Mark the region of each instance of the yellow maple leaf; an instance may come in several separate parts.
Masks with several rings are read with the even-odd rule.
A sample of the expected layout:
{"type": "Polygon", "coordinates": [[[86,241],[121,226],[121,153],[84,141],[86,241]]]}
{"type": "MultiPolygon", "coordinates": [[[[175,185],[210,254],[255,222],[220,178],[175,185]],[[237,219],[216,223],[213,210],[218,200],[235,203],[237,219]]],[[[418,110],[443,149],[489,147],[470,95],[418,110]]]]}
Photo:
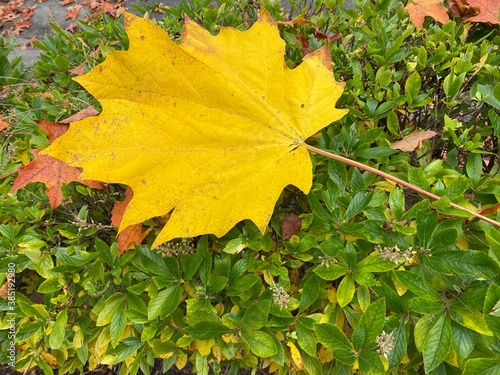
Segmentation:
{"type": "Polygon", "coordinates": [[[148,21],[129,14],[125,14],[125,23],[130,42],[128,51],[111,51],[105,61],[83,76],[76,78],[101,104],[103,109],[100,115],[72,123],[68,132],[56,140],[44,153],[83,169],[82,178],[129,185],[135,193],[121,221],[120,230],[156,216],[172,214],[153,246],[177,237],[190,237],[207,233],[222,236],[241,220],[250,219],[263,231],[270,220],[276,200],[285,186],[293,184],[307,194],[312,184],[312,165],[304,141],[324,127],[342,117],[347,111],[333,107],[343,91],[343,84],[335,82],[328,50],[325,46],[306,56],[298,67],[289,70],[284,63],[285,45],[271,16],[262,8],[258,21],[246,32],[224,27],[216,37],[191,20],[186,20],[180,46],[171,41],[165,32],[148,21]]]}

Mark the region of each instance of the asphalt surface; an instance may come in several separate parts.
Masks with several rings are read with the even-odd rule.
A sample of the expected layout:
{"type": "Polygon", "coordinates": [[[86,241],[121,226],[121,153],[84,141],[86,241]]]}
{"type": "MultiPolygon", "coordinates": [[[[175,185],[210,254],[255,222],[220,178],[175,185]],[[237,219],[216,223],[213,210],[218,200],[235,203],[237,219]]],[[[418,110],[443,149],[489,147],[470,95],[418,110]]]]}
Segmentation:
{"type": "MultiPolygon", "coordinates": [[[[68,8],[81,2],[82,1],[76,1],[67,5],[61,5],[61,0],[47,0],[44,2],[38,2],[34,0],[25,0],[22,7],[35,7],[32,16],[30,17],[31,25],[20,33],[19,36],[15,36],[15,43],[20,46],[13,52],[11,57],[22,56],[23,62],[26,66],[31,66],[38,58],[40,51],[34,48],[30,45],[30,41],[34,38],[41,41],[46,33],[52,32],[49,22],[55,23],[64,29],[70,26],[75,21],[71,19],[66,19],[68,8]]],[[[159,3],[168,6],[175,6],[180,3],[180,0],[127,0],[121,2],[124,8],[137,14],[138,13],[133,6],[134,3],[140,5],[153,5],[159,3]]],[[[83,20],[88,12],[88,7],[83,7],[80,11],[77,20],[83,20]]],[[[0,6],[5,6],[10,2],[0,1],[0,6]]],[[[108,3],[117,3],[112,0],[108,3]]]]}

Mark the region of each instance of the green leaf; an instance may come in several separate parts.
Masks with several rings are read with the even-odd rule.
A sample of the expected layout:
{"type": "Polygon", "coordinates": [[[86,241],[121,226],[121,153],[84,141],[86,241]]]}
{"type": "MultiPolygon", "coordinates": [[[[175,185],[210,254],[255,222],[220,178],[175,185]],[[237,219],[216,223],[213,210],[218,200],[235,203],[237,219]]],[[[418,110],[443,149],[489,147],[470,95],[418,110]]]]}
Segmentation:
{"type": "Polygon", "coordinates": [[[425,297],[414,297],[408,301],[408,307],[410,311],[422,314],[427,314],[432,315],[437,314],[443,311],[444,307],[442,303],[438,300],[425,297]]]}
{"type": "Polygon", "coordinates": [[[240,277],[234,278],[236,279],[230,281],[226,290],[226,294],[229,296],[237,296],[248,290],[261,280],[259,276],[255,274],[247,274],[240,277]]]}
{"type": "Polygon", "coordinates": [[[216,322],[210,321],[201,321],[191,326],[185,327],[184,329],[188,334],[197,339],[202,340],[208,340],[214,338],[220,337],[225,334],[232,332],[232,330],[224,325],[216,322]]]}
{"type": "Polygon", "coordinates": [[[127,318],[124,312],[125,301],[122,302],[119,308],[115,313],[112,318],[110,324],[110,329],[111,343],[112,347],[115,347],[119,341],[125,331],[127,318]]]}
{"type": "Polygon", "coordinates": [[[392,214],[393,214],[396,221],[400,221],[401,218],[404,212],[405,198],[402,189],[396,188],[395,188],[391,190],[389,197],[389,204],[392,214]]]}
{"type": "Polygon", "coordinates": [[[439,230],[438,227],[433,233],[427,245],[427,249],[435,251],[438,250],[447,250],[450,246],[454,245],[458,238],[458,231],[454,228],[446,228],[439,230]]]}
{"type": "Polygon", "coordinates": [[[423,209],[418,211],[416,219],[417,235],[419,241],[422,246],[427,246],[428,243],[437,225],[437,212],[431,211],[429,207],[423,209]]]}
{"type": "Polygon", "coordinates": [[[323,220],[330,220],[332,219],[332,215],[326,210],[320,202],[318,198],[314,193],[315,192],[311,192],[308,196],[311,209],[314,215],[323,220]]]}
{"type": "Polygon", "coordinates": [[[457,76],[453,72],[449,72],[451,73],[446,77],[443,82],[443,89],[448,98],[446,100],[450,101],[454,100],[461,88],[465,78],[466,73],[463,73],[457,76]]]}
{"type": "Polygon", "coordinates": [[[467,358],[473,349],[476,343],[477,339],[479,335],[475,332],[452,321],[452,346],[460,362],[467,358]]]}
{"type": "Polygon", "coordinates": [[[478,183],[481,177],[482,173],[482,158],[481,154],[477,153],[471,153],[469,157],[466,162],[466,168],[467,176],[471,179],[474,184],[478,183]]]}
{"type": "Polygon", "coordinates": [[[67,319],[68,321],[67,309],[63,309],[57,314],[56,319],[51,331],[49,339],[49,347],[52,349],[60,349],[65,338],[67,319]]]}
{"type": "Polygon", "coordinates": [[[381,333],[385,323],[385,311],[386,307],[385,302],[385,298],[380,298],[369,306],[363,314],[359,322],[359,326],[363,327],[365,333],[365,337],[363,347],[364,348],[371,346],[376,337],[381,333]]]}
{"type": "Polygon", "coordinates": [[[363,190],[357,193],[350,199],[349,204],[344,214],[344,220],[348,221],[350,219],[362,212],[366,208],[370,202],[373,194],[366,194],[363,190]]]}
{"type": "Polygon", "coordinates": [[[186,280],[190,280],[195,274],[203,260],[201,256],[200,255],[196,253],[192,253],[185,256],[182,256],[180,259],[181,266],[183,270],[183,279],[186,280]]]}
{"type": "Polygon", "coordinates": [[[346,274],[349,270],[347,266],[338,264],[330,264],[326,265],[321,265],[316,267],[313,271],[320,277],[325,280],[329,281],[333,281],[346,274]]]}
{"type": "Polygon", "coordinates": [[[356,265],[354,269],[359,272],[386,272],[391,270],[398,266],[398,265],[392,262],[383,260],[376,254],[372,253],[363,259],[358,263],[356,265]]]}
{"type": "Polygon", "coordinates": [[[343,278],[340,283],[337,290],[337,299],[340,306],[344,307],[351,302],[354,296],[355,290],[355,285],[354,280],[352,274],[349,274],[343,278]]]}
{"type": "Polygon", "coordinates": [[[320,283],[319,278],[315,273],[311,273],[309,278],[306,281],[303,286],[300,301],[299,310],[299,314],[309,307],[311,304],[315,302],[319,295],[320,289],[320,283]]]}
{"type": "Polygon", "coordinates": [[[374,352],[368,351],[362,351],[358,358],[359,368],[362,374],[385,374],[386,372],[383,364],[381,360],[379,355],[374,352]]]}
{"type": "Polygon", "coordinates": [[[153,320],[159,316],[162,320],[176,309],[179,304],[181,300],[181,291],[179,286],[175,285],[168,288],[159,292],[156,296],[151,299],[148,306],[148,320],[153,320]]]}
{"type": "Polygon", "coordinates": [[[434,316],[428,315],[424,315],[419,319],[415,325],[414,332],[414,337],[415,345],[418,351],[421,352],[423,351],[425,342],[427,338],[429,330],[430,330],[434,321],[434,316]]]}
{"type": "Polygon", "coordinates": [[[458,301],[455,303],[453,303],[450,310],[451,316],[456,322],[485,336],[494,336],[493,332],[489,329],[484,316],[481,312],[472,310],[458,301]]]}
{"type": "Polygon", "coordinates": [[[439,272],[463,274],[473,276],[481,276],[494,277],[499,271],[498,267],[487,254],[481,251],[467,250],[459,250],[451,251],[441,251],[433,253],[433,256],[426,259],[426,263],[431,268],[439,272]]]}
{"type": "Polygon", "coordinates": [[[118,292],[109,297],[105,302],[104,308],[99,312],[96,324],[96,326],[102,326],[106,325],[110,323],[112,318],[122,306],[122,302],[126,300],[127,296],[126,294],[118,292]]]}
{"type": "Polygon", "coordinates": [[[53,277],[43,281],[39,286],[37,290],[39,293],[43,293],[44,294],[56,292],[61,290],[61,286],[57,277],[53,277]]]}
{"type": "Polygon", "coordinates": [[[499,110],[500,110],[500,84],[498,84],[493,88],[492,86],[488,85],[482,85],[480,84],[476,86],[478,91],[481,95],[483,100],[490,105],[495,108],[499,110]]]}
{"type": "Polygon", "coordinates": [[[428,282],[416,274],[408,271],[393,271],[393,274],[399,283],[401,283],[418,296],[422,297],[426,297],[437,300],[441,300],[440,296],[431,286],[428,282]]]}
{"type": "Polygon", "coordinates": [[[319,342],[329,349],[334,350],[343,349],[349,351],[353,349],[353,346],[343,331],[340,330],[336,325],[324,323],[313,324],[319,342]]]}
{"type": "Polygon", "coordinates": [[[243,317],[237,326],[240,328],[244,328],[248,329],[257,330],[265,326],[268,320],[271,307],[271,300],[262,300],[256,302],[249,307],[245,312],[243,317]]]}
{"type": "Polygon", "coordinates": [[[270,335],[262,331],[249,331],[243,330],[241,333],[243,338],[248,344],[252,352],[259,357],[264,358],[270,357],[277,354],[278,350],[274,341],[270,335]]]}
{"type": "Polygon", "coordinates": [[[451,324],[449,317],[444,314],[438,318],[429,331],[424,344],[423,353],[424,364],[425,372],[428,373],[438,367],[441,362],[445,359],[450,349],[452,337],[451,324]]]}
{"type": "Polygon", "coordinates": [[[484,318],[488,326],[497,338],[500,338],[500,318],[498,315],[498,310],[500,310],[498,306],[500,299],[500,287],[494,283],[491,283],[487,291],[484,303],[483,314],[484,312],[484,318]]]}
{"type": "Polygon", "coordinates": [[[421,78],[419,74],[415,70],[408,78],[405,83],[405,94],[408,104],[411,106],[419,93],[421,88],[421,78]]]}
{"type": "Polygon", "coordinates": [[[307,328],[299,321],[296,326],[297,337],[299,346],[308,354],[312,356],[316,356],[316,340],[312,331],[307,328]]]}
{"type": "Polygon", "coordinates": [[[390,370],[396,368],[403,360],[406,354],[407,350],[407,342],[405,326],[401,324],[391,333],[393,341],[393,350],[389,353],[387,358],[390,370]]]}
{"type": "Polygon", "coordinates": [[[496,375],[500,374],[500,358],[475,358],[467,361],[464,370],[463,375],[496,375]]]}

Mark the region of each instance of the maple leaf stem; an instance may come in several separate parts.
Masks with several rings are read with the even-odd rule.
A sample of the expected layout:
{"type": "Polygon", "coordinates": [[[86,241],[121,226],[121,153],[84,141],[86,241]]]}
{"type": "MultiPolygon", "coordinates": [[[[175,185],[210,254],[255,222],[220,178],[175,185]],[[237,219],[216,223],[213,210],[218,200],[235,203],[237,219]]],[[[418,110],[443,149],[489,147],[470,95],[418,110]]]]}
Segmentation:
{"type": "MultiPolygon", "coordinates": [[[[334,154],[306,144],[306,148],[310,151],[321,155],[331,159],[336,160],[341,162],[375,174],[381,177],[406,187],[418,193],[438,201],[440,197],[405,181],[386,173],[374,168],[352,160],[342,156],[334,154]]],[[[483,215],[477,213],[457,204],[450,202],[451,207],[465,211],[471,214],[475,217],[498,227],[500,227],[500,223],[483,215]]]]}

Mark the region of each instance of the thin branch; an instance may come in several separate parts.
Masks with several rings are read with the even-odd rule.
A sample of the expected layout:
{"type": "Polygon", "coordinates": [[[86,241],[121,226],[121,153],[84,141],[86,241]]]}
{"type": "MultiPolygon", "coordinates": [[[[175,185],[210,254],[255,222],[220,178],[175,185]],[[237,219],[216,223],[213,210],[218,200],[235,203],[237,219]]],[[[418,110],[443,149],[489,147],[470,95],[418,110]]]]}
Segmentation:
{"type": "MultiPolygon", "coordinates": [[[[310,151],[326,157],[358,168],[372,173],[406,187],[418,193],[438,201],[441,197],[431,193],[405,181],[386,173],[374,168],[352,160],[342,156],[330,153],[315,147],[305,144],[306,148],[310,151]]],[[[487,222],[500,228],[500,223],[485,216],[477,213],[457,204],[450,202],[451,207],[465,211],[477,218],[487,222]]]]}

